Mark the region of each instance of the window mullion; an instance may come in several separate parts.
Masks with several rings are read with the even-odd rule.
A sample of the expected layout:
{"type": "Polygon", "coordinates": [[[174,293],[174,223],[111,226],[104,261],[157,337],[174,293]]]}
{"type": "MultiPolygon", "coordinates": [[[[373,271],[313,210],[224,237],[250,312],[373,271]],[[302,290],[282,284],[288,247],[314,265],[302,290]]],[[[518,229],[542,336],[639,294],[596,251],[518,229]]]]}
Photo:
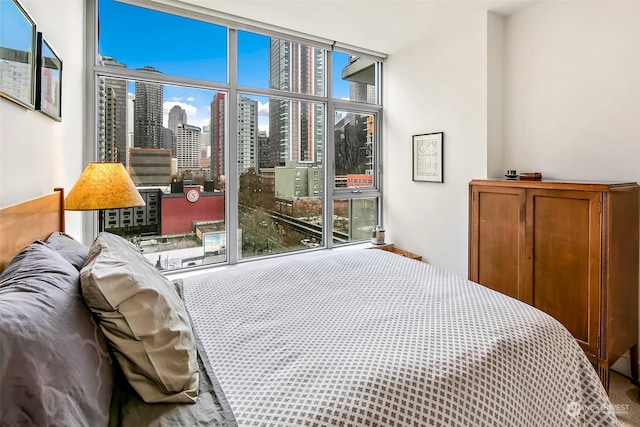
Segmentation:
{"type": "MultiPolygon", "coordinates": [[[[98,77],[94,67],[86,67],[85,93],[87,94],[87,103],[84,112],[84,122],[86,126],[83,161],[83,165],[88,163],[97,159],[98,147],[97,105],[98,91],[98,77]]],[[[86,9],[87,16],[93,19],[87,19],[85,51],[88,64],[96,65],[98,56],[98,40],[97,35],[98,31],[97,8],[97,4],[95,1],[87,2],[86,9]]],[[[87,211],[83,213],[83,240],[85,244],[90,245],[98,232],[98,214],[94,211],[87,211]]]]}
{"type": "Polygon", "coordinates": [[[382,161],[382,118],[383,112],[381,111],[376,115],[376,119],[374,125],[374,136],[373,147],[374,156],[373,160],[374,164],[374,183],[380,195],[378,197],[378,224],[384,224],[382,204],[383,192],[383,185],[382,176],[383,172],[382,161]]]}
{"type": "Polygon", "coordinates": [[[331,75],[330,71],[333,67],[332,55],[328,50],[325,54],[325,86],[327,97],[327,111],[325,121],[324,173],[323,224],[323,239],[327,248],[333,248],[333,203],[335,175],[335,153],[334,149],[335,145],[334,131],[335,111],[332,97],[330,95],[333,89],[331,75]]]}
{"type": "Polygon", "coordinates": [[[163,74],[159,76],[155,73],[149,73],[149,71],[124,69],[117,67],[106,65],[98,65],[94,68],[101,76],[113,78],[117,78],[155,83],[188,87],[194,87],[212,90],[229,90],[230,85],[219,82],[213,82],[205,80],[200,80],[191,78],[174,76],[163,74]]]}
{"type": "Polygon", "coordinates": [[[265,89],[243,86],[238,86],[237,89],[238,93],[244,93],[242,94],[265,96],[276,99],[281,99],[312,102],[317,103],[321,103],[326,101],[326,97],[310,94],[290,92],[274,89],[265,89]]]}
{"type": "Polygon", "coordinates": [[[238,190],[239,186],[238,177],[238,102],[237,79],[237,31],[233,29],[228,29],[228,51],[229,55],[228,62],[228,72],[230,88],[227,99],[226,118],[227,130],[226,135],[225,164],[226,184],[225,188],[226,198],[226,210],[227,214],[226,223],[226,228],[227,262],[231,264],[237,263],[239,250],[238,245],[238,230],[239,226],[238,209],[238,190]]]}

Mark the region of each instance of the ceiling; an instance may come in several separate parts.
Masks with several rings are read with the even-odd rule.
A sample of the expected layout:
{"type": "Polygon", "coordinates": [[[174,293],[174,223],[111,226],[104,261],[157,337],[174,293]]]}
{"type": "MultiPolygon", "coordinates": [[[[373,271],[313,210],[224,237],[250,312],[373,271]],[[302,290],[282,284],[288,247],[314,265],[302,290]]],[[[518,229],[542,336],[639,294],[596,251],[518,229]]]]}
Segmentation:
{"type": "Polygon", "coordinates": [[[176,0],[182,3],[186,3],[323,38],[386,54],[392,54],[417,40],[436,35],[440,32],[464,24],[469,17],[487,10],[493,11],[502,15],[508,15],[535,2],[527,0],[345,0],[338,1],[334,0],[176,0]]]}

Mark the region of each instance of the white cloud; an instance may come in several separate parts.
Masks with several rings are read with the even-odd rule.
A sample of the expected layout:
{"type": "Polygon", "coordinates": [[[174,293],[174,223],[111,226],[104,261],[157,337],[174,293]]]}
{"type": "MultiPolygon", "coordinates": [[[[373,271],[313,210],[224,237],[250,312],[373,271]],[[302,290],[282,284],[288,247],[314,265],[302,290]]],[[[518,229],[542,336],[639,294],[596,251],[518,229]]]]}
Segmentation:
{"type": "Polygon", "coordinates": [[[269,112],[269,102],[263,103],[259,101],[258,102],[258,114],[264,116],[268,116],[269,112]]]}
{"type": "Polygon", "coordinates": [[[191,97],[187,97],[186,100],[190,102],[196,101],[195,100],[195,98],[191,97]]]}
{"type": "Polygon", "coordinates": [[[261,131],[266,131],[268,134],[269,128],[269,102],[262,103],[261,101],[258,101],[258,129],[261,131]]]}

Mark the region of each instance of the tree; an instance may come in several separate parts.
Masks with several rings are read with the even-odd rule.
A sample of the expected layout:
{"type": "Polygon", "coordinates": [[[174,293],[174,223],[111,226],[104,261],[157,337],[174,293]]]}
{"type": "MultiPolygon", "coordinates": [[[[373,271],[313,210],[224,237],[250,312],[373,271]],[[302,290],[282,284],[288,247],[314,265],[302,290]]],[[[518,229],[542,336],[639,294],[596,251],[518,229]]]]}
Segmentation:
{"type": "Polygon", "coordinates": [[[256,174],[254,169],[250,168],[248,171],[240,175],[239,180],[239,204],[252,207],[260,207],[269,210],[273,210],[275,206],[275,196],[263,190],[262,180],[258,174],[256,174]]]}

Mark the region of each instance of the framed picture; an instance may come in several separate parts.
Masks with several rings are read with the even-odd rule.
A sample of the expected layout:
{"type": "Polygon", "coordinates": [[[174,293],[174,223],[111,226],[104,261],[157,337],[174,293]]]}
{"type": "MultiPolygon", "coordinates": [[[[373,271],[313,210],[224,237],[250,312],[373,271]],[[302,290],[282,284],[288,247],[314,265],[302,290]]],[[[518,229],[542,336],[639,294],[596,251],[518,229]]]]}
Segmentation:
{"type": "Polygon", "coordinates": [[[42,33],[38,32],[37,37],[37,61],[36,84],[36,99],[35,108],[53,119],[60,121],[61,115],[62,61],[48,42],[47,42],[42,33]]]}
{"type": "Polygon", "coordinates": [[[36,25],[17,0],[2,0],[0,4],[0,59],[0,73],[4,76],[0,80],[0,96],[10,100],[30,109],[34,109],[35,101],[36,38],[36,25]]]}
{"type": "Polygon", "coordinates": [[[412,168],[413,174],[413,181],[421,181],[443,183],[443,132],[416,135],[412,136],[413,164],[412,168]]]}

